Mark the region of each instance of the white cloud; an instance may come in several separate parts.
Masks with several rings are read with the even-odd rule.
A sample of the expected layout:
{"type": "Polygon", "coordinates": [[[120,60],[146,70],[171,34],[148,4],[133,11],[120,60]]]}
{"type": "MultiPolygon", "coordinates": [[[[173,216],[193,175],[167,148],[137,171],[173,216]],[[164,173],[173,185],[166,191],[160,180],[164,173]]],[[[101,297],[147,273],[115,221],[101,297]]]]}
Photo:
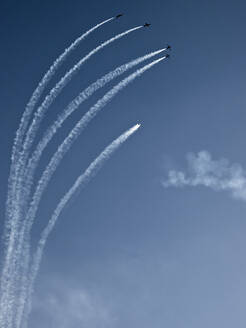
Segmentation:
{"type": "Polygon", "coordinates": [[[56,283],[51,288],[50,292],[40,295],[38,299],[36,297],[34,304],[34,309],[33,319],[41,317],[43,321],[38,320],[39,324],[36,325],[37,327],[45,325],[50,327],[71,328],[79,327],[84,328],[103,328],[114,327],[117,320],[106,305],[96,295],[78,287],[79,288],[72,287],[65,284],[56,283]]]}
{"type": "Polygon", "coordinates": [[[235,198],[246,201],[246,173],[239,164],[230,164],[227,159],[212,160],[211,154],[207,151],[202,151],[197,154],[187,154],[188,167],[187,172],[172,170],[168,171],[168,178],[164,181],[162,183],[164,187],[170,187],[199,186],[199,185],[211,188],[216,191],[227,191],[235,198]]]}

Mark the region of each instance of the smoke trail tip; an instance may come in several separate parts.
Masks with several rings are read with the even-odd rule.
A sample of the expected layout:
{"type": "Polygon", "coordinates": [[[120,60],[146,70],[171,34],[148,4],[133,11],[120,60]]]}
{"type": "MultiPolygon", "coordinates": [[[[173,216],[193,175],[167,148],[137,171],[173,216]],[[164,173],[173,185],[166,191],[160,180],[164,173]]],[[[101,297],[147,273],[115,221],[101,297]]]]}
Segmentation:
{"type": "Polygon", "coordinates": [[[161,57],[154,62],[157,63],[167,58],[169,58],[169,54],[166,55],[162,57],[161,57]]]}
{"type": "Polygon", "coordinates": [[[132,132],[132,133],[138,130],[141,126],[141,124],[139,123],[135,125],[134,125],[131,130],[132,132]]]}
{"type": "Polygon", "coordinates": [[[105,20],[103,23],[106,23],[115,19],[114,15],[113,17],[109,17],[111,18],[105,20]]]}

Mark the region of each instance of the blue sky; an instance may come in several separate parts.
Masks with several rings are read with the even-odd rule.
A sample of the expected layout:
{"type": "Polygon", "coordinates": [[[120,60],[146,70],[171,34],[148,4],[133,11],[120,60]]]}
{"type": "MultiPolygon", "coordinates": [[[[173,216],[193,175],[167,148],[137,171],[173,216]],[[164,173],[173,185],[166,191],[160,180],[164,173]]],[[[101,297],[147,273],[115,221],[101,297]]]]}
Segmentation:
{"type": "MultiPolygon", "coordinates": [[[[1,64],[1,116],[0,125],[1,155],[0,215],[2,228],[12,141],[24,107],[41,77],[56,57],[80,34],[95,24],[120,12],[126,13],[122,18],[106,25],[89,37],[69,58],[58,73],[54,83],[82,56],[103,41],[129,28],[148,22],[152,22],[151,29],[142,29],[111,45],[92,58],[81,70],[53,105],[42,125],[42,132],[68,102],[90,83],[113,68],[145,53],[161,48],[169,42],[173,47],[170,60],[160,63],[120,93],[90,125],[75,144],[58,169],[41,204],[33,234],[34,244],[59,200],[80,173],[101,150],[126,129],[138,122],[142,122],[142,128],[110,159],[97,176],[63,213],[48,243],[37,282],[30,326],[41,327],[143,327],[195,328],[196,327],[245,327],[246,264],[245,259],[246,239],[245,200],[233,198],[230,193],[200,186],[180,188],[163,188],[162,181],[168,178],[169,170],[187,171],[186,154],[207,150],[215,161],[225,157],[231,164],[238,163],[246,170],[245,139],[246,109],[245,84],[245,16],[246,4],[242,1],[140,1],[45,1],[2,1],[0,6],[2,50],[0,54],[1,64]]],[[[56,148],[82,114],[109,88],[99,91],[73,116],[49,147],[39,169],[39,174],[56,148]]]]}

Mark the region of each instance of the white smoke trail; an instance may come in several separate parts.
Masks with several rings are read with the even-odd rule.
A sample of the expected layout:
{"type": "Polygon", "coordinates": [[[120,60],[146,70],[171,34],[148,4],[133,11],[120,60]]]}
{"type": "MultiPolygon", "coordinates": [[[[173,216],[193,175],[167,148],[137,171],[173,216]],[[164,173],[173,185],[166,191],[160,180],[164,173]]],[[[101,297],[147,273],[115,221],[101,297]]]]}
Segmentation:
{"type": "Polygon", "coordinates": [[[8,275],[10,257],[9,251],[11,252],[16,235],[14,232],[10,237],[11,232],[15,226],[18,219],[18,217],[14,218],[12,217],[15,189],[16,178],[17,172],[15,172],[16,166],[22,143],[23,138],[29,123],[33,111],[35,106],[43,92],[46,86],[58,69],[68,56],[80,43],[83,40],[91,33],[101,26],[114,19],[113,17],[98,24],[86,32],[74,41],[55,61],[43,77],[28,103],[22,116],[20,124],[16,134],[12,151],[10,172],[8,184],[8,189],[6,207],[6,218],[3,237],[4,238],[6,253],[6,259],[3,267],[3,271],[1,277],[1,283],[0,318],[0,324],[1,322],[1,317],[4,315],[6,308],[5,304],[10,302],[6,300],[6,279],[8,275]]]}
{"type": "Polygon", "coordinates": [[[94,106],[92,106],[89,110],[74,127],[69,134],[58,148],[43,173],[39,181],[33,197],[32,202],[29,208],[27,216],[27,231],[29,232],[36,214],[43,193],[53,174],[57,168],[61,161],[64,156],[70,148],[75,140],[77,139],[82,131],[104,106],[120,91],[124,88],[131,82],[135,79],[140,76],[146,71],[161,61],[166,58],[166,55],[144,66],[128,76],[116,85],[101,98],[97,102],[94,106]]]}
{"type": "MultiPolygon", "coordinates": [[[[57,58],[49,69],[45,74],[39,83],[37,87],[33,93],[29,101],[21,118],[21,121],[18,130],[17,130],[12,151],[11,162],[12,162],[10,171],[9,192],[10,193],[11,186],[13,182],[12,180],[14,176],[14,166],[18,158],[20,151],[24,135],[26,131],[28,125],[35,106],[40,98],[45,88],[58,69],[72,51],[74,51],[81,42],[90,34],[103,25],[113,20],[114,16],[96,25],[87,31],[79,37],[57,58]]],[[[9,205],[10,207],[10,198],[7,204],[7,210],[10,210],[9,205]]]]}
{"type": "MultiPolygon", "coordinates": [[[[163,48],[140,57],[118,67],[93,83],[76,97],[64,110],[58,117],[58,118],[45,132],[41,140],[29,160],[27,168],[26,167],[25,177],[26,191],[22,190],[28,195],[24,196],[28,198],[28,196],[31,190],[32,182],[35,170],[39,162],[41,156],[45,148],[57,131],[68,117],[88,98],[95,92],[100,88],[104,86],[112,80],[125,72],[130,69],[144,61],[149,59],[158,54],[166,50],[166,48],[163,48]]],[[[26,227],[25,222],[23,222],[20,233],[18,246],[16,251],[17,253],[16,257],[18,258],[21,254],[24,239],[24,235],[26,227]]],[[[16,315],[17,328],[20,324],[22,312],[21,307],[19,307],[19,314],[16,315]]],[[[28,268],[28,261],[22,261],[22,268],[25,264],[25,268],[23,273],[26,277],[27,273],[25,272],[28,268]]],[[[27,280],[22,284],[23,290],[21,294],[25,292],[25,287],[27,280]]],[[[23,301],[23,297],[20,297],[20,303],[24,302],[23,301]]],[[[24,281],[27,278],[24,276],[24,281]]],[[[20,274],[17,271],[16,274],[20,274]]],[[[22,307],[25,305],[23,303],[22,307]]]]}
{"type": "Polygon", "coordinates": [[[137,131],[141,124],[137,124],[129,129],[116,139],[108,146],[104,149],[102,153],[91,163],[84,173],[79,176],[73,185],[60,201],[47,225],[43,231],[39,240],[37,249],[34,255],[33,262],[31,269],[28,296],[28,308],[27,315],[29,314],[31,307],[31,299],[33,291],[33,286],[39,269],[42,256],[47,240],[55,225],[61,213],[74,195],[84,186],[93,178],[102,166],[111,156],[131,135],[137,131]]]}
{"type": "MultiPolygon", "coordinates": [[[[22,184],[24,176],[24,172],[27,159],[29,155],[30,148],[34,140],[36,133],[41,122],[44,116],[46,111],[58,95],[67,84],[71,80],[75,73],[77,73],[84,62],[86,61],[93,55],[100,50],[116,40],[138,29],[142,28],[142,26],[138,26],[119,34],[112,38],[106,41],[94,49],[87,55],[83,58],[69,71],[65,75],[56,85],[50,92],[36,112],[33,120],[27,132],[23,147],[23,150],[20,155],[14,170],[15,172],[14,177],[14,187],[17,197],[18,198],[14,197],[14,201],[18,204],[22,201],[22,184]]],[[[6,290],[9,290],[11,282],[7,280],[9,269],[11,273],[13,270],[9,267],[10,258],[12,257],[15,262],[17,260],[11,256],[14,250],[14,245],[15,241],[21,214],[19,208],[13,208],[14,216],[11,221],[11,231],[13,231],[11,238],[9,242],[6,257],[6,262],[9,265],[4,265],[5,272],[3,274],[3,282],[2,287],[4,291],[4,294],[6,294],[6,290]]]]}
{"type": "Polygon", "coordinates": [[[22,156],[21,154],[20,159],[18,165],[21,170],[25,165],[25,163],[29,154],[30,147],[31,147],[40,124],[46,112],[46,111],[53,102],[58,95],[62,90],[69,82],[76,73],[80,70],[81,66],[95,54],[102,49],[111,43],[121,38],[138,29],[142,28],[142,25],[137,27],[133,28],[119,34],[104,42],[95,48],[88,54],[84,57],[68,71],[50,92],[46,97],[42,104],[38,109],[34,116],[34,118],[29,129],[28,129],[26,137],[23,146],[22,156]]]}
{"type": "MultiPolygon", "coordinates": [[[[99,51],[111,43],[121,38],[138,29],[142,28],[142,26],[138,26],[119,34],[104,42],[94,49],[88,54],[79,61],[73,68],[69,70],[50,92],[45,99],[36,112],[33,120],[27,132],[25,140],[23,146],[23,150],[16,165],[16,171],[18,175],[18,182],[15,186],[15,192],[20,198],[23,205],[25,199],[22,199],[22,188],[21,188],[24,177],[24,173],[26,162],[28,158],[30,149],[35,138],[36,133],[43,118],[46,112],[46,111],[58,95],[67,84],[72,78],[79,70],[84,63],[92,56],[99,51]]],[[[12,254],[14,244],[12,243],[10,247],[9,253],[12,254]]],[[[16,221],[18,221],[18,214],[17,209],[15,215],[17,219],[16,221]]],[[[19,222],[14,222],[15,226],[19,222]]],[[[18,199],[17,203],[20,201],[18,199]]],[[[13,230],[15,229],[13,226],[13,230]]]]}
{"type": "MultiPolygon", "coordinates": [[[[112,80],[140,63],[166,50],[165,48],[150,53],[138,58],[118,67],[114,70],[105,75],[92,84],[77,96],[64,110],[58,117],[58,118],[45,132],[41,140],[29,160],[28,165],[26,169],[25,176],[25,182],[26,186],[25,191],[27,195],[24,197],[28,197],[30,192],[33,180],[34,173],[39,161],[42,154],[47,145],[60,127],[61,127],[65,120],[89,97],[100,88],[104,86],[112,80]]],[[[23,241],[24,233],[26,226],[24,221],[22,227],[22,231],[19,238],[20,241],[17,250],[17,258],[19,255],[23,245],[23,241]]]]}
{"type": "Polygon", "coordinates": [[[140,57],[118,67],[114,70],[105,75],[92,84],[78,95],[64,110],[58,117],[58,118],[45,132],[42,139],[38,144],[29,161],[25,173],[25,181],[27,192],[29,194],[32,183],[34,172],[37,166],[41,156],[44,150],[55,134],[69,116],[87,99],[95,92],[117,77],[118,77],[128,70],[139,64],[144,61],[166,50],[166,48],[163,48],[140,57]]]}
{"type": "MultiPolygon", "coordinates": [[[[23,254],[22,262],[24,258],[29,256],[30,253],[28,240],[31,228],[34,220],[43,194],[51,178],[56,170],[62,159],[83,130],[89,123],[106,104],[120,91],[136,78],[142,75],[146,71],[167,57],[164,56],[144,66],[133,73],[124,79],[116,85],[109,91],[93,106],[90,109],[75,126],[59,147],[51,159],[40,179],[34,194],[33,199],[28,211],[27,215],[24,240],[25,239],[26,246],[25,248],[26,254],[23,254]]],[[[26,303],[25,302],[26,296],[23,296],[22,304],[26,303]]]]}
{"type": "Polygon", "coordinates": [[[16,136],[13,149],[13,159],[16,160],[16,157],[20,150],[22,141],[28,125],[31,115],[36,104],[44,90],[46,86],[57,71],[58,69],[72,51],[74,51],[81,42],[90,34],[103,25],[113,20],[114,16],[96,25],[87,31],[79,37],[57,58],[41,80],[38,86],[34,92],[22,116],[20,125],[18,130],[16,136]]]}

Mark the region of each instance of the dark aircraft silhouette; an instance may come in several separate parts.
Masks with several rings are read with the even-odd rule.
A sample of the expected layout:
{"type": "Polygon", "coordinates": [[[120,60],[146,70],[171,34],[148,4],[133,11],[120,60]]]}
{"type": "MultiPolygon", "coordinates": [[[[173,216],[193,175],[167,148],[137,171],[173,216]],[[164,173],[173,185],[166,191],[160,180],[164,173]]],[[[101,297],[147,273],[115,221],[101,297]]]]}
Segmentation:
{"type": "Polygon", "coordinates": [[[166,48],[167,50],[170,49],[171,51],[171,46],[169,45],[168,44],[166,48]]]}
{"type": "Polygon", "coordinates": [[[142,26],[144,27],[148,27],[152,24],[146,23],[142,26]]]}
{"type": "Polygon", "coordinates": [[[169,58],[170,56],[168,53],[165,57],[165,58],[169,58]]]}
{"type": "Polygon", "coordinates": [[[119,14],[114,17],[117,19],[122,16],[123,16],[123,14],[119,14]]]}

